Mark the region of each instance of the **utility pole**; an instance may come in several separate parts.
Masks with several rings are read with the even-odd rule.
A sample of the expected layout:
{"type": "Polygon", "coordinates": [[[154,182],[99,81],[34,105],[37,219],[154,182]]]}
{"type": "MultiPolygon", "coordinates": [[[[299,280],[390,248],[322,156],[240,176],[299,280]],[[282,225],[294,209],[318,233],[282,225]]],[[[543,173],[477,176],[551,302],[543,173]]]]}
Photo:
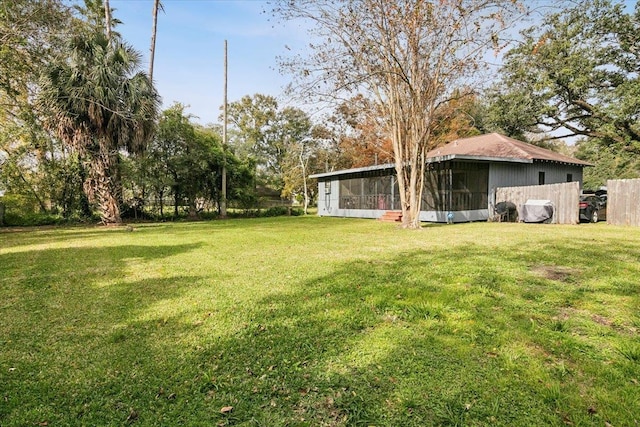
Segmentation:
{"type": "Polygon", "coordinates": [[[226,161],[227,135],[227,61],[227,39],[224,42],[224,70],[223,113],[223,133],[222,137],[223,147],[223,156],[222,175],[221,192],[220,215],[224,219],[227,215],[227,206],[226,161]]]}
{"type": "Polygon", "coordinates": [[[150,49],[149,79],[151,81],[153,81],[154,60],[155,52],[156,41],[157,27],[157,23],[158,9],[164,10],[162,5],[159,0],[154,0],[154,3],[152,13],[153,20],[152,29],[152,33],[150,49]]]}

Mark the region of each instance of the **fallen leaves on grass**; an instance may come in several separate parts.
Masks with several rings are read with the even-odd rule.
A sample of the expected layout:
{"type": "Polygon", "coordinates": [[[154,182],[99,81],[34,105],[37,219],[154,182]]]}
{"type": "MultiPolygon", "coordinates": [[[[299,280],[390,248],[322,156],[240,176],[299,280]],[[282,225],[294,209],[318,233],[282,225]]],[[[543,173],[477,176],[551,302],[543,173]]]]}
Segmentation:
{"type": "Polygon", "coordinates": [[[131,409],[129,414],[126,420],[127,423],[132,423],[136,420],[138,419],[139,415],[134,409],[131,409]]]}

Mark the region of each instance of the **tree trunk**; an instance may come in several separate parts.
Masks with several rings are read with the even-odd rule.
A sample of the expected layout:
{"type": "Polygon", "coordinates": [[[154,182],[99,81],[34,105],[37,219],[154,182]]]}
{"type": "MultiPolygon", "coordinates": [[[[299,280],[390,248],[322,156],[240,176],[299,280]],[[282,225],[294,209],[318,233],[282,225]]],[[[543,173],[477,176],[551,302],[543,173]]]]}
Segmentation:
{"type": "Polygon", "coordinates": [[[47,212],[47,208],[44,202],[37,192],[31,184],[31,183],[27,181],[22,172],[20,168],[18,166],[17,170],[18,168],[19,177],[28,188],[36,200],[39,206],[40,210],[41,213],[45,213],[47,212]]]}
{"type": "Polygon", "coordinates": [[[304,204],[304,215],[307,215],[308,213],[309,198],[308,193],[307,178],[306,165],[304,161],[303,155],[303,151],[302,150],[299,157],[302,173],[303,182],[304,204]]]}
{"type": "Polygon", "coordinates": [[[158,192],[159,202],[160,216],[163,221],[164,219],[164,215],[163,211],[164,203],[164,189],[163,189],[158,192]]]}
{"type": "Polygon", "coordinates": [[[151,42],[150,49],[149,79],[152,83],[153,81],[154,59],[155,54],[155,50],[157,29],[157,20],[158,10],[160,6],[160,0],[154,0],[153,10],[152,15],[153,13],[153,21],[151,42]]]}
{"type": "Polygon", "coordinates": [[[111,40],[111,11],[109,3],[109,0],[104,0],[105,22],[105,33],[107,37],[107,39],[111,40]]]}
{"type": "Polygon", "coordinates": [[[99,153],[92,160],[89,174],[89,178],[85,183],[85,190],[90,200],[95,199],[97,203],[101,218],[101,222],[106,225],[116,225],[122,223],[118,201],[117,192],[117,176],[114,170],[117,166],[116,162],[118,154],[102,148],[99,153]]]}
{"type": "Polygon", "coordinates": [[[179,207],[178,209],[179,201],[179,194],[177,190],[175,188],[174,190],[174,219],[177,219],[179,215],[179,207]]]}
{"type": "Polygon", "coordinates": [[[195,201],[190,201],[188,207],[188,218],[191,219],[197,219],[198,217],[198,213],[197,208],[195,204],[195,201]]]}

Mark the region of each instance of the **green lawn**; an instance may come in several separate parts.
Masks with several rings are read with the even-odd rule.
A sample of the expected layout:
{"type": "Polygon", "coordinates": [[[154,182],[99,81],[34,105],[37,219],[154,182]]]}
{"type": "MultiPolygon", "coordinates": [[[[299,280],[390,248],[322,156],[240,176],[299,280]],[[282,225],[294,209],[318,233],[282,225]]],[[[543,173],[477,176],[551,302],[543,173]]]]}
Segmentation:
{"type": "Polygon", "coordinates": [[[640,229],[587,224],[570,226],[480,223],[456,225],[431,225],[416,233],[375,221],[302,217],[189,223],[137,225],[132,233],[125,229],[85,228],[0,231],[0,426],[126,425],[360,426],[500,425],[504,426],[585,425],[638,426],[640,420],[640,229]]]}

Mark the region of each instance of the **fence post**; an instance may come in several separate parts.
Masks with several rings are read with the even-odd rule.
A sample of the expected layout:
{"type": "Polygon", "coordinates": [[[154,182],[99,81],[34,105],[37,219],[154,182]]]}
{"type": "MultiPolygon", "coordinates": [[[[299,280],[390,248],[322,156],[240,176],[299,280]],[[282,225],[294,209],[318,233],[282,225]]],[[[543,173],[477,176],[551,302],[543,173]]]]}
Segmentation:
{"type": "Polygon", "coordinates": [[[607,203],[607,223],[613,225],[640,226],[640,215],[638,208],[638,201],[640,198],[640,179],[622,179],[620,180],[607,180],[607,187],[608,196],[607,203]]]}

